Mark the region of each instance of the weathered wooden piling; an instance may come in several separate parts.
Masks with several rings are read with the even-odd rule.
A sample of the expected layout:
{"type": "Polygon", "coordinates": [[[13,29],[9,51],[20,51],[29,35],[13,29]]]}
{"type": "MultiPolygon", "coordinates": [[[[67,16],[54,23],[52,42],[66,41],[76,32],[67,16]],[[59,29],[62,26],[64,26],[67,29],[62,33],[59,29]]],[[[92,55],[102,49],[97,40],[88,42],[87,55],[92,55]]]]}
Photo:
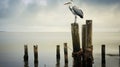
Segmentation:
{"type": "Polygon", "coordinates": [[[72,23],[71,26],[72,39],[73,47],[73,54],[72,55],[74,59],[74,63],[73,66],[76,67],[80,66],[81,64],[81,54],[80,50],[81,52],[80,48],[80,44],[79,31],[79,27],[78,23],[72,23]]]}
{"type": "Polygon", "coordinates": [[[56,56],[57,64],[55,65],[59,66],[60,62],[60,45],[57,45],[56,54],[56,56]]]}
{"type": "Polygon", "coordinates": [[[79,32],[79,27],[78,23],[72,23],[71,26],[72,38],[73,48],[73,52],[77,52],[80,51],[80,45],[79,32]]]}
{"type": "Polygon", "coordinates": [[[88,67],[92,67],[93,59],[93,51],[92,38],[92,20],[86,20],[86,59],[85,57],[86,61],[87,65],[86,63],[87,67],[90,66],[88,67]]]}
{"type": "Polygon", "coordinates": [[[66,66],[68,63],[68,54],[67,43],[64,43],[64,59],[66,66]]]}
{"type": "Polygon", "coordinates": [[[34,50],[34,63],[38,63],[38,45],[35,45],[33,46],[34,50]]]}
{"type": "Polygon", "coordinates": [[[102,49],[102,58],[101,56],[102,60],[102,64],[104,65],[106,63],[105,52],[105,45],[103,43],[102,47],[101,51],[102,49]]]}
{"type": "Polygon", "coordinates": [[[24,61],[28,61],[28,49],[27,45],[24,45],[24,61]]]}
{"type": "Polygon", "coordinates": [[[86,25],[82,25],[82,45],[83,53],[85,53],[85,48],[87,48],[86,40],[87,42],[86,33],[86,25]]]}
{"type": "Polygon", "coordinates": [[[86,30],[87,34],[86,32],[87,39],[87,43],[86,41],[87,44],[87,47],[90,48],[92,48],[92,20],[86,20],[86,27],[87,25],[86,30]]]}
{"type": "Polygon", "coordinates": [[[85,49],[87,48],[86,39],[87,41],[86,34],[86,25],[82,25],[82,44],[83,54],[82,59],[83,57],[82,64],[83,62],[83,67],[86,67],[85,56],[85,49]]]}

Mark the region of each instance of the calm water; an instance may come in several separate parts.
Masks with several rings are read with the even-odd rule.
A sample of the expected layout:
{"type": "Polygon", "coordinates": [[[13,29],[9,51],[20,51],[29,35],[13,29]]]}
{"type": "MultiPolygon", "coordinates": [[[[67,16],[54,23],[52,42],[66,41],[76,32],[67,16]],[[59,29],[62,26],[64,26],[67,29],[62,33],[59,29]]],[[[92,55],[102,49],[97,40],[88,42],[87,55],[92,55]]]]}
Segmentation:
{"type": "MultiPolygon", "coordinates": [[[[24,53],[24,44],[28,44],[29,58],[29,67],[34,67],[33,45],[38,45],[39,55],[39,62],[38,67],[44,67],[45,64],[46,66],[47,67],[55,67],[56,63],[56,45],[60,45],[61,57],[60,63],[60,67],[64,67],[64,58],[63,47],[63,43],[67,42],[70,49],[68,50],[69,52],[69,67],[72,67],[72,61],[73,61],[71,56],[72,50],[72,44],[71,39],[72,41],[71,34],[71,33],[38,33],[29,33],[11,32],[0,32],[0,67],[24,67],[23,57],[24,53]]],[[[94,62],[95,62],[93,66],[96,67],[101,67],[101,53],[100,55],[101,50],[101,46],[102,44],[106,44],[106,53],[109,53],[118,54],[118,45],[120,45],[120,33],[93,33],[93,37],[94,55],[94,62]]],[[[119,57],[114,57],[106,56],[106,67],[120,67],[119,57]]]]}

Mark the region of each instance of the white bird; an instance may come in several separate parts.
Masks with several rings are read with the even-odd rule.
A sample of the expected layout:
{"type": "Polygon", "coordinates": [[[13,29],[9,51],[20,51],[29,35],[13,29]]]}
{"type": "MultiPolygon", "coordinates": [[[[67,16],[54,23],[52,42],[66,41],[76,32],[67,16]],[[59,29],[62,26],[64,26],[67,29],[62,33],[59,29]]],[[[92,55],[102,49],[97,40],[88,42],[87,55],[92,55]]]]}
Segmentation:
{"type": "Polygon", "coordinates": [[[75,21],[74,21],[76,24],[77,18],[78,15],[80,18],[83,18],[83,11],[77,7],[78,6],[73,5],[73,0],[71,0],[71,1],[64,4],[65,5],[69,5],[69,8],[71,12],[75,15],[75,21]]]}

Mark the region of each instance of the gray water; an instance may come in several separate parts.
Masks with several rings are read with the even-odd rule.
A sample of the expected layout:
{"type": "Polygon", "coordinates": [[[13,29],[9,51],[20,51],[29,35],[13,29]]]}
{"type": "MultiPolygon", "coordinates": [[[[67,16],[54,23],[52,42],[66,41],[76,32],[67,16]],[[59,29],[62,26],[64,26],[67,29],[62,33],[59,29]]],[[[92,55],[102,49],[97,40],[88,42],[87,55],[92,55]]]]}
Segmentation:
{"type": "MultiPolygon", "coordinates": [[[[72,42],[71,33],[67,32],[68,33],[62,32],[47,32],[41,33],[33,32],[35,33],[29,32],[24,33],[22,32],[0,32],[0,67],[24,67],[24,63],[23,59],[24,53],[24,44],[26,44],[28,45],[29,59],[29,67],[34,67],[34,62],[33,49],[33,45],[38,45],[39,55],[39,60],[38,67],[44,67],[45,64],[46,66],[47,67],[55,67],[56,65],[56,45],[60,45],[61,57],[60,63],[60,67],[64,67],[64,58],[63,47],[63,43],[67,42],[69,47],[68,53],[69,58],[69,62],[68,67],[72,67],[73,60],[72,57],[71,52],[72,54],[72,42]]],[[[120,45],[120,33],[93,33],[93,37],[94,55],[94,62],[93,66],[96,67],[101,67],[101,46],[102,44],[106,44],[106,53],[117,54],[118,54],[118,45],[120,45]]],[[[106,67],[120,67],[120,64],[119,57],[115,56],[115,57],[106,56],[106,67]]]]}

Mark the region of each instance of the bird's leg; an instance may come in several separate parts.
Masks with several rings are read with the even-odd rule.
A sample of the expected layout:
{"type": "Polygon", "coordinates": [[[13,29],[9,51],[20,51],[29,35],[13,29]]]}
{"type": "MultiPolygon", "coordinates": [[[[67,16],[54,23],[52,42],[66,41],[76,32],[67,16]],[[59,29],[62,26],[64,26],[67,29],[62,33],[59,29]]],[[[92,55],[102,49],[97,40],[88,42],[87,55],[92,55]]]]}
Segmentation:
{"type": "Polygon", "coordinates": [[[75,14],[75,19],[74,23],[78,22],[77,21],[77,16],[75,14]]]}

